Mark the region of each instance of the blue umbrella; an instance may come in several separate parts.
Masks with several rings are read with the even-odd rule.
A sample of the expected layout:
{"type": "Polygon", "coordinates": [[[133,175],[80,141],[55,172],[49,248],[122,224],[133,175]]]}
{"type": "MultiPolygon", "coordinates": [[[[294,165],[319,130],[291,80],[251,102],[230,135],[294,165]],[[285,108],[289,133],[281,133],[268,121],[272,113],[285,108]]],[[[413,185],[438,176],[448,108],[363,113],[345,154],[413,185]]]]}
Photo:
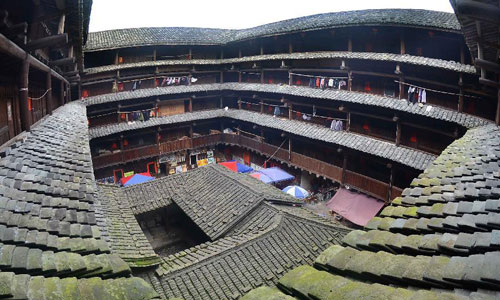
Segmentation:
{"type": "Polygon", "coordinates": [[[152,180],[154,180],[154,177],[144,175],[140,174],[134,174],[125,184],[124,182],[123,186],[128,186],[145,182],[152,180]]]}
{"type": "Polygon", "coordinates": [[[299,199],[303,199],[309,197],[309,192],[307,191],[303,188],[299,186],[293,185],[295,186],[289,186],[285,187],[282,191],[295,197],[299,199]]]}

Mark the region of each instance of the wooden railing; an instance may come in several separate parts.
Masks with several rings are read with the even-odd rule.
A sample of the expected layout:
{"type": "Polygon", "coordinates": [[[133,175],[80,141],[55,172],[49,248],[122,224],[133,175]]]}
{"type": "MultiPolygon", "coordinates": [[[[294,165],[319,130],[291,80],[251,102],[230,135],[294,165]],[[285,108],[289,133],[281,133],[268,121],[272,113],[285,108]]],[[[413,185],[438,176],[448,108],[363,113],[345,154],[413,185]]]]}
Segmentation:
{"type": "MultiPolygon", "coordinates": [[[[181,151],[223,143],[238,146],[249,149],[284,162],[309,171],[337,182],[342,182],[343,172],[343,168],[294,152],[290,153],[286,150],[277,146],[262,142],[258,139],[234,134],[215,134],[211,135],[166,142],[155,145],[126,150],[121,152],[94,157],[93,162],[95,169],[101,168],[131,161],[147,157],[159,156],[166,153],[181,151]]],[[[372,196],[385,201],[388,200],[389,184],[346,169],[344,183],[353,187],[372,196]]],[[[401,195],[402,190],[396,187],[392,187],[392,199],[401,195]]],[[[285,142],[287,149],[289,145],[285,142]]]]}
{"type": "Polygon", "coordinates": [[[373,196],[380,199],[386,200],[388,197],[389,184],[360,174],[352,171],[346,170],[345,173],[345,184],[352,186],[373,196]]]}

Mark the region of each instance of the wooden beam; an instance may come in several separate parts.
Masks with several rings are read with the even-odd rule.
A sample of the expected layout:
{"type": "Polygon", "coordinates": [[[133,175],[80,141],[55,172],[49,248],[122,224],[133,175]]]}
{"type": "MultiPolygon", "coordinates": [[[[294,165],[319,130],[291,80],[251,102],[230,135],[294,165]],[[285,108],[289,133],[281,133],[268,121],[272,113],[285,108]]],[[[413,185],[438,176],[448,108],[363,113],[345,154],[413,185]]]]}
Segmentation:
{"type": "Polygon", "coordinates": [[[56,48],[61,47],[68,44],[68,35],[66,33],[62,34],[54,35],[46,37],[31,41],[26,44],[26,48],[30,51],[43,48],[56,48]]]}
{"type": "Polygon", "coordinates": [[[56,66],[64,66],[74,64],[76,61],[77,60],[73,57],[67,57],[69,58],[64,58],[52,61],[49,62],[49,66],[53,67],[56,66]]]}
{"type": "Polygon", "coordinates": [[[500,64],[490,61],[482,59],[477,58],[474,62],[476,66],[480,67],[492,72],[499,73],[500,73],[500,64]]]}
{"type": "Polygon", "coordinates": [[[78,73],[79,75],[79,71],[78,70],[74,70],[74,71],[65,72],[64,75],[66,77],[72,77],[77,75],[78,73]]]}
{"type": "Polygon", "coordinates": [[[457,14],[460,15],[467,16],[474,19],[483,21],[497,25],[500,25],[500,8],[496,5],[489,4],[476,1],[466,0],[456,0],[456,6],[457,14]]]}
{"type": "Polygon", "coordinates": [[[400,37],[400,54],[402,54],[402,55],[406,53],[405,41],[403,32],[401,32],[400,37]]]}
{"type": "Polygon", "coordinates": [[[10,38],[12,38],[18,35],[26,35],[28,30],[28,26],[27,22],[23,22],[18,24],[6,27],[5,28],[1,30],[3,34],[10,38]]]}
{"type": "Polygon", "coordinates": [[[4,36],[3,34],[0,34],[0,51],[9,55],[17,58],[21,60],[25,60],[25,59],[29,62],[30,66],[42,71],[47,72],[51,72],[54,77],[67,83],[67,80],[59,74],[53,70],[52,70],[46,65],[39,61],[39,60],[28,54],[24,50],[4,36]]]}

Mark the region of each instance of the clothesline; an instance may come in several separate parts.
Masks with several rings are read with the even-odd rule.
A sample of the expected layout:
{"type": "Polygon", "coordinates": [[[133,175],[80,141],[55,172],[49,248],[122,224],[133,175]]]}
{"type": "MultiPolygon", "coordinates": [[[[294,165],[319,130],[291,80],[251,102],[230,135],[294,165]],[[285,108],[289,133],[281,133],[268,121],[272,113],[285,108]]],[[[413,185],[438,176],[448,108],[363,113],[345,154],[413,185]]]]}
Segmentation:
{"type": "Polygon", "coordinates": [[[46,90],[45,93],[41,96],[36,98],[30,97],[31,100],[39,100],[45,97],[48,92],[52,90],[51,88],[50,88],[46,90]]]}
{"type": "Polygon", "coordinates": [[[323,76],[317,75],[303,74],[290,72],[289,74],[292,75],[300,76],[304,77],[315,78],[319,77],[324,78],[341,79],[347,79],[350,77],[341,77],[323,76]]]}
{"type": "Polygon", "coordinates": [[[348,121],[348,119],[336,118],[325,116],[311,114],[298,111],[292,110],[292,112],[297,113],[305,114],[309,115],[313,117],[321,118],[330,120],[343,121],[348,121]]]}
{"type": "Polygon", "coordinates": [[[288,139],[284,139],[284,140],[281,144],[271,156],[266,160],[262,166],[262,167],[266,166],[267,162],[273,158],[277,152],[281,149],[283,145],[288,139]]]}
{"type": "Polygon", "coordinates": [[[99,118],[97,117],[102,117],[115,114],[119,114],[119,112],[109,112],[111,113],[107,113],[93,116],[89,116],[88,119],[99,118]]]}
{"type": "MultiPolygon", "coordinates": [[[[342,121],[346,121],[349,119],[336,118],[325,116],[318,115],[314,114],[310,114],[311,116],[325,119],[332,120],[342,121]]],[[[265,104],[265,103],[262,105],[274,107],[287,108],[287,106],[276,105],[270,104],[265,104]]],[[[241,103],[253,105],[258,106],[260,106],[260,103],[253,103],[251,102],[241,101],[241,103]]],[[[292,112],[296,113],[298,112],[302,114],[309,114],[300,111],[292,110],[292,112]]]]}
{"type": "MultiPolygon", "coordinates": [[[[408,86],[410,86],[426,90],[427,91],[451,95],[459,96],[462,94],[457,93],[449,92],[427,88],[416,85],[403,82],[402,82],[398,80],[394,80],[394,82],[402,84],[408,86]]],[[[465,97],[466,97],[479,99],[480,97],[468,95],[461,95],[465,97]]]]}
{"type": "Polygon", "coordinates": [[[239,132],[240,132],[250,135],[260,138],[264,138],[259,135],[253,133],[247,132],[243,130],[239,129],[235,129],[239,132]]]}

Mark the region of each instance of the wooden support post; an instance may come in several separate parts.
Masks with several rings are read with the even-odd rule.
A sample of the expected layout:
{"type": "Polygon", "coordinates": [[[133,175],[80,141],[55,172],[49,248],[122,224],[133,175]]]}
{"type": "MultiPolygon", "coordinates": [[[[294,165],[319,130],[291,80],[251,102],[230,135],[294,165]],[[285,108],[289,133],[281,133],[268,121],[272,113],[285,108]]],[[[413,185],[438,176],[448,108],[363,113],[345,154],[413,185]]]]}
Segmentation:
{"type": "Polygon", "coordinates": [[[495,121],[497,125],[500,125],[500,88],[498,88],[497,93],[497,104],[496,117],[495,121]]]}
{"type": "Polygon", "coordinates": [[[348,132],[350,131],[351,121],[351,113],[349,110],[347,113],[346,131],[348,132]]]}
{"type": "Polygon", "coordinates": [[[224,53],[222,48],[221,47],[220,58],[221,59],[225,58],[224,57],[224,53]]]}
{"type": "Polygon", "coordinates": [[[241,83],[242,81],[242,72],[240,71],[238,71],[238,82],[241,83]]]}
{"type": "Polygon", "coordinates": [[[119,64],[119,50],[116,50],[115,55],[115,65],[119,64]]]}
{"type": "Polygon", "coordinates": [[[242,106],[242,102],[241,97],[238,97],[238,109],[240,109],[241,111],[242,106]]]}
{"type": "Polygon", "coordinates": [[[65,30],[65,14],[62,14],[59,20],[58,27],[57,35],[58,34],[63,34],[65,30]]]}
{"type": "Polygon", "coordinates": [[[260,50],[260,55],[264,55],[264,49],[262,44],[261,43],[260,50]]]}
{"type": "Polygon", "coordinates": [[[288,50],[289,54],[293,53],[293,47],[291,39],[289,39],[288,46],[288,50]]]}
{"type": "Polygon", "coordinates": [[[224,73],[222,70],[220,73],[220,83],[224,83],[224,73]]]}
{"type": "Polygon", "coordinates": [[[401,121],[398,119],[396,122],[396,134],[395,145],[398,146],[400,145],[401,135],[401,121]]]}
{"type": "Polygon", "coordinates": [[[65,85],[63,81],[60,81],[60,98],[59,96],[58,106],[60,106],[64,105],[65,91],[65,85]]]}
{"type": "Polygon", "coordinates": [[[52,96],[52,79],[51,72],[48,72],[46,75],[46,89],[48,90],[46,98],[46,102],[47,112],[49,114],[51,114],[53,109],[52,96]]]}
{"type": "Polygon", "coordinates": [[[192,48],[191,47],[189,48],[188,59],[191,60],[192,58],[192,48]]]}
{"type": "Polygon", "coordinates": [[[386,202],[389,203],[391,202],[392,198],[392,190],[394,178],[394,169],[393,164],[389,164],[390,166],[390,174],[388,190],[386,202]]]}
{"type": "Polygon", "coordinates": [[[264,82],[264,70],[261,70],[260,79],[260,83],[263,84],[264,82]]]}
{"type": "Polygon", "coordinates": [[[344,150],[343,152],[344,156],[343,159],[342,172],[342,176],[341,183],[343,186],[345,183],[345,179],[347,164],[347,155],[344,150]]]}
{"type": "Polygon", "coordinates": [[[190,125],[189,128],[189,137],[192,138],[193,138],[193,125],[190,125]]]}
{"type": "Polygon", "coordinates": [[[350,35],[349,35],[348,39],[348,43],[347,48],[348,48],[348,52],[352,52],[352,39],[350,35]]]}
{"type": "Polygon", "coordinates": [[[82,97],[82,87],[81,80],[79,80],[77,85],[78,89],[78,99],[81,99],[82,97]]]}
{"type": "Polygon", "coordinates": [[[242,52],[241,47],[238,51],[238,57],[241,58],[242,58],[242,52]]]}
{"type": "Polygon", "coordinates": [[[121,112],[120,114],[121,108],[121,104],[118,104],[117,107],[117,123],[120,123],[120,116],[121,112]]]}
{"type": "Polygon", "coordinates": [[[460,49],[460,62],[463,64],[465,64],[465,56],[464,49],[462,46],[460,49]]]}
{"type": "Polygon", "coordinates": [[[405,54],[406,52],[405,42],[404,35],[401,31],[400,38],[400,54],[405,54]]]}
{"type": "Polygon", "coordinates": [[[289,108],[289,120],[292,120],[293,118],[293,104],[291,103],[288,104],[289,108]]]}
{"type": "Polygon", "coordinates": [[[289,79],[289,85],[290,87],[293,83],[293,75],[292,75],[290,70],[288,71],[289,79]]]}
{"type": "Polygon", "coordinates": [[[221,95],[220,100],[220,108],[223,108],[223,98],[221,95]]]}
{"type": "Polygon", "coordinates": [[[188,111],[191,112],[193,111],[193,106],[192,99],[190,96],[188,106],[188,111]]]}
{"type": "Polygon", "coordinates": [[[399,99],[403,99],[404,95],[404,78],[402,74],[400,74],[399,79],[399,99]]]}
{"type": "Polygon", "coordinates": [[[19,85],[19,96],[22,130],[29,131],[32,124],[31,105],[31,101],[28,96],[29,78],[29,73],[30,65],[27,57],[22,63],[20,73],[18,85],[19,85]]]}
{"type": "Polygon", "coordinates": [[[288,146],[288,160],[291,161],[292,145],[292,139],[290,135],[288,141],[289,141],[288,146]]]}
{"type": "Polygon", "coordinates": [[[262,101],[260,101],[260,113],[264,113],[264,102],[262,101]]]}
{"type": "Polygon", "coordinates": [[[123,151],[124,147],[124,143],[123,142],[124,136],[122,135],[120,135],[120,150],[123,151]]]}
{"type": "Polygon", "coordinates": [[[351,91],[352,91],[352,72],[350,69],[348,72],[348,90],[351,91]]]}
{"type": "Polygon", "coordinates": [[[463,112],[464,100],[463,82],[463,77],[461,73],[459,76],[459,95],[458,108],[458,112],[463,112]]]}
{"type": "Polygon", "coordinates": [[[156,61],[157,59],[157,50],[155,47],[153,50],[153,61],[156,61]]]}

